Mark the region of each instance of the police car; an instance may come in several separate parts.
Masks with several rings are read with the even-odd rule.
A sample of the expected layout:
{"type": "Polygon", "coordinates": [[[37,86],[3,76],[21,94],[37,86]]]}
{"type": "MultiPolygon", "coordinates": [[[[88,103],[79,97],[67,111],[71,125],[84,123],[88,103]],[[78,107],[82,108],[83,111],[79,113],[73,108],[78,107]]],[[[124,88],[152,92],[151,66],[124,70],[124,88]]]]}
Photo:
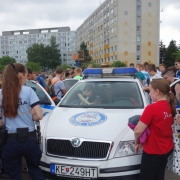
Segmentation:
{"type": "Polygon", "coordinates": [[[87,79],[79,81],[70,89],[55,108],[48,95],[46,93],[46,102],[42,107],[45,114],[43,120],[40,121],[41,125],[41,130],[42,140],[41,147],[43,152],[40,166],[47,179],[74,179],[72,178],[83,179],[139,179],[140,163],[142,150],[137,154],[135,154],[134,133],[128,126],[128,119],[135,115],[141,115],[144,109],[150,102],[147,93],[143,92],[141,83],[134,74],[137,72],[135,68],[97,68],[92,69],[85,69],[83,73],[87,79]]]}

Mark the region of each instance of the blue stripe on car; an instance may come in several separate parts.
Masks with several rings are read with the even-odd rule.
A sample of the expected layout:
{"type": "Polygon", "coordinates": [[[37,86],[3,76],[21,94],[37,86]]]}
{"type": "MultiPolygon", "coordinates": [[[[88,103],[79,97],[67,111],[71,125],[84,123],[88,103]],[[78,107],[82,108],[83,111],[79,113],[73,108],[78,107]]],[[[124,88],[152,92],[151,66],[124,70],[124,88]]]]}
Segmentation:
{"type": "Polygon", "coordinates": [[[45,105],[41,104],[40,106],[41,108],[53,110],[55,107],[56,106],[45,105]]]}

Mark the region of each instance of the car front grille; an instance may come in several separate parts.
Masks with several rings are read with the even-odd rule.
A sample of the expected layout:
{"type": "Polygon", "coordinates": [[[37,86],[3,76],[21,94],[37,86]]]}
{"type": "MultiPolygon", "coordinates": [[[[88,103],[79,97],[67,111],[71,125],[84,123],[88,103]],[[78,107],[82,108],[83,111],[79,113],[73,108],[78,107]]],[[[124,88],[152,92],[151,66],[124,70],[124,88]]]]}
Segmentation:
{"type": "Polygon", "coordinates": [[[109,151],[110,145],[110,143],[104,142],[99,142],[83,141],[79,147],[73,147],[70,140],[48,139],[47,142],[47,153],[51,155],[59,156],[64,157],[80,158],[91,159],[103,159],[107,157],[109,151]]]}

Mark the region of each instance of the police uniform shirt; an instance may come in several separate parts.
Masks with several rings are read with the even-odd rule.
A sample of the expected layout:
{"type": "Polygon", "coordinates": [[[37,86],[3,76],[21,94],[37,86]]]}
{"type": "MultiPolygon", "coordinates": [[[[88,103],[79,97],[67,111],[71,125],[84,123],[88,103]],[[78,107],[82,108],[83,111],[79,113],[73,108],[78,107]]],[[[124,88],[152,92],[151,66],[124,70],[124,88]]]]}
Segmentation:
{"type": "MultiPolygon", "coordinates": [[[[0,117],[6,124],[6,130],[8,130],[8,133],[16,133],[16,129],[19,128],[23,128],[28,127],[30,132],[35,130],[35,125],[33,119],[32,121],[32,117],[31,108],[32,108],[38,104],[39,104],[39,99],[36,94],[32,88],[26,86],[22,86],[21,88],[19,104],[18,111],[18,115],[14,118],[5,118],[0,117]]],[[[1,110],[0,114],[3,114],[2,105],[2,91],[0,88],[0,112],[1,110]]]]}

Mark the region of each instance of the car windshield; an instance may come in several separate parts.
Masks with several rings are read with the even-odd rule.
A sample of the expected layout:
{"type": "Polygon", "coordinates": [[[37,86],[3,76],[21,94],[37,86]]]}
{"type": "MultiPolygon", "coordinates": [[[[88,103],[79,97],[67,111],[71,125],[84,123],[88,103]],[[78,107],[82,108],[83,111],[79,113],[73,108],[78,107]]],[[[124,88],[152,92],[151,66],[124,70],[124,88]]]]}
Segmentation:
{"type": "Polygon", "coordinates": [[[112,82],[114,81],[106,82],[101,81],[97,81],[95,82],[80,82],[76,84],[64,98],[59,105],[60,107],[64,107],[85,108],[102,108],[119,109],[117,108],[126,109],[133,109],[142,108],[144,107],[141,95],[138,84],[136,82],[120,81],[112,82]]]}
{"type": "Polygon", "coordinates": [[[74,84],[78,82],[78,80],[76,79],[68,79],[63,81],[64,83],[64,84],[66,91],[70,91],[69,90],[74,84]]]}

